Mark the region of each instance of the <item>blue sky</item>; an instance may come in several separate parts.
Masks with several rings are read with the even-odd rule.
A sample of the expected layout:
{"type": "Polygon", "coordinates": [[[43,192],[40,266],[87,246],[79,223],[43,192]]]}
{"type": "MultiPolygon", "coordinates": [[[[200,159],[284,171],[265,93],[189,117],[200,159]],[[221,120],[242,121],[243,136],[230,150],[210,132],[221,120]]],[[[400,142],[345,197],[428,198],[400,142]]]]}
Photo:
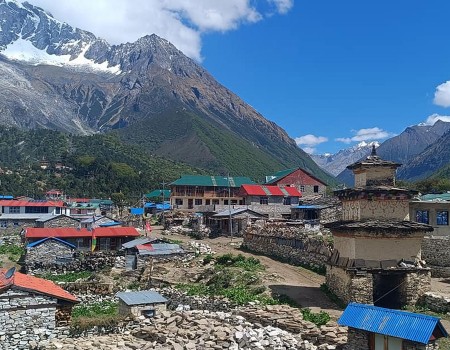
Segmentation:
{"type": "Polygon", "coordinates": [[[169,40],[186,54],[200,62],[218,81],[240,96],[268,119],[277,123],[306,150],[315,153],[335,152],[362,141],[383,140],[403,131],[407,126],[442,118],[450,121],[450,81],[450,53],[449,26],[450,2],[446,0],[423,1],[415,0],[340,1],[306,0],[156,0],[67,0],[62,2],[51,0],[30,0],[34,4],[49,10],[57,18],[84,29],[89,30],[113,43],[133,41],[143,35],[155,33],[169,40]]]}

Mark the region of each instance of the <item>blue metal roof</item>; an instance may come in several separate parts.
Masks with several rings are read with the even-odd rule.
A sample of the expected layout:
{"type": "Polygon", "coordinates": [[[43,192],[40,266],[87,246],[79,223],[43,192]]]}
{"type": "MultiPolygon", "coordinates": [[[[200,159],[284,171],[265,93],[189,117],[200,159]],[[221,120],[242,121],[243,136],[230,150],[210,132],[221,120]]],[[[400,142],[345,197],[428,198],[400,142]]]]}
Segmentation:
{"type": "Polygon", "coordinates": [[[350,303],[344,311],[338,321],[338,325],[345,326],[380,334],[395,337],[425,344],[428,344],[433,333],[438,326],[444,337],[448,334],[440,322],[439,318],[431,316],[403,311],[384,308],[364,304],[350,303]]]}
{"type": "Polygon", "coordinates": [[[27,247],[28,248],[32,248],[41,244],[48,240],[54,240],[68,246],[73,249],[76,249],[76,246],[68,242],[56,237],[49,237],[42,239],[28,244],[27,247]]]}
{"type": "Polygon", "coordinates": [[[158,303],[166,303],[168,300],[158,293],[154,291],[144,290],[145,291],[125,292],[119,292],[115,295],[128,305],[154,304],[158,303]]]}
{"type": "Polygon", "coordinates": [[[143,215],[144,213],[144,208],[130,208],[130,213],[133,215],[143,215]]]}
{"type": "Polygon", "coordinates": [[[324,206],[316,205],[300,205],[293,207],[296,209],[321,209],[325,208],[324,206]]]}

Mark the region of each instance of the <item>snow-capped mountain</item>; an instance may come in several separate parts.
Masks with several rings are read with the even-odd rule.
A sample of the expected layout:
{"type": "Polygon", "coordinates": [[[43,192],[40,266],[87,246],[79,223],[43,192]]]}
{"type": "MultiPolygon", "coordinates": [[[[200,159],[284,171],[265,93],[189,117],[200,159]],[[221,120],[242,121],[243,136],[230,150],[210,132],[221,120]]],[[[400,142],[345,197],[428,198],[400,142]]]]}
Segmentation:
{"type": "Polygon", "coordinates": [[[335,154],[313,155],[311,156],[314,161],[323,169],[333,175],[336,176],[342,172],[349,165],[369,155],[372,149],[373,145],[375,145],[375,147],[379,147],[379,143],[375,141],[368,143],[363,141],[358,144],[346,149],[341,150],[335,154]]]}
{"type": "Polygon", "coordinates": [[[126,142],[138,144],[154,154],[185,162],[195,166],[225,173],[229,170],[240,169],[240,161],[247,168],[258,169],[258,177],[285,168],[301,166],[328,182],[332,178],[322,171],[282,128],[268,120],[232,92],[217,82],[204,68],[186,56],[168,41],[153,34],[145,36],[132,43],[113,45],[87,31],[75,28],[58,20],[41,8],[14,0],[0,0],[0,102],[0,123],[21,128],[50,128],[77,134],[87,134],[114,130],[126,142]],[[228,156],[232,147],[239,155],[238,160],[228,156]]]}

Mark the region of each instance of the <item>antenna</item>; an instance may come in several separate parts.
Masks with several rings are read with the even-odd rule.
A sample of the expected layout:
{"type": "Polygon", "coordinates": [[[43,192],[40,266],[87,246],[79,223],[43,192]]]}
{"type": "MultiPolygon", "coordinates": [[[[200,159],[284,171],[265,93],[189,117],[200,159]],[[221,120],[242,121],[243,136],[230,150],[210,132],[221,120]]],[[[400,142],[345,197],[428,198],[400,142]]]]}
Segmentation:
{"type": "Polygon", "coordinates": [[[17,268],[13,267],[8,270],[7,271],[5,274],[5,278],[8,279],[12,278],[15,272],[15,269],[17,268]]]}

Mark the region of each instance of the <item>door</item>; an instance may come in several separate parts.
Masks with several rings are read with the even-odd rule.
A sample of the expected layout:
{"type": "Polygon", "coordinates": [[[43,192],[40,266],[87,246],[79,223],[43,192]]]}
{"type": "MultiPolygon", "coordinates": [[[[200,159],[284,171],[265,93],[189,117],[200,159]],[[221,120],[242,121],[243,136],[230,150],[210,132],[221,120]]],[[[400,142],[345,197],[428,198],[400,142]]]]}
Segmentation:
{"type": "Polygon", "coordinates": [[[193,199],[188,199],[188,209],[193,209],[193,199]]]}

